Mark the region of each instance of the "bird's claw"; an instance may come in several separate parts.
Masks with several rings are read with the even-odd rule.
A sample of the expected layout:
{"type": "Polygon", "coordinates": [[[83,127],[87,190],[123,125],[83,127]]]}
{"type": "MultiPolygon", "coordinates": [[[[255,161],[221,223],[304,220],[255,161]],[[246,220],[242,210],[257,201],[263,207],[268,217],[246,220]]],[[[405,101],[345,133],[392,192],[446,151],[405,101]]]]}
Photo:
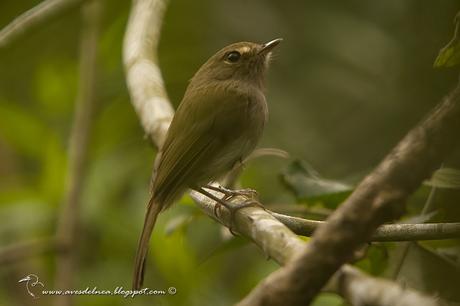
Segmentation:
{"type": "Polygon", "coordinates": [[[254,199],[258,199],[258,194],[256,190],[250,188],[234,190],[226,188],[222,186],[215,186],[209,185],[204,187],[205,188],[213,190],[223,194],[223,195],[222,199],[229,200],[237,196],[243,196],[247,198],[254,199]]]}
{"type": "Polygon", "coordinates": [[[226,193],[225,199],[231,199],[237,196],[242,196],[248,198],[248,199],[257,201],[258,197],[258,194],[256,190],[247,188],[249,189],[230,190],[230,191],[227,195],[226,193]]]}
{"type": "Polygon", "coordinates": [[[258,201],[251,198],[249,198],[244,201],[240,203],[233,203],[230,205],[225,207],[229,210],[230,214],[230,221],[229,230],[232,234],[236,236],[236,232],[233,230],[235,223],[235,215],[237,211],[243,208],[249,207],[253,206],[263,208],[265,211],[265,207],[258,201]]]}
{"type": "Polygon", "coordinates": [[[236,212],[241,209],[246,207],[255,206],[263,208],[265,211],[265,207],[258,201],[258,194],[256,190],[252,189],[245,189],[233,190],[220,186],[215,186],[209,185],[204,187],[204,188],[213,190],[223,194],[223,196],[219,200],[215,199],[216,203],[213,210],[214,214],[217,218],[220,214],[221,207],[224,206],[229,211],[230,215],[230,222],[229,229],[232,234],[236,236],[236,232],[233,230],[235,221],[234,217],[236,212]],[[242,196],[246,198],[243,202],[237,203],[232,203],[229,201],[238,196],[242,196]]]}

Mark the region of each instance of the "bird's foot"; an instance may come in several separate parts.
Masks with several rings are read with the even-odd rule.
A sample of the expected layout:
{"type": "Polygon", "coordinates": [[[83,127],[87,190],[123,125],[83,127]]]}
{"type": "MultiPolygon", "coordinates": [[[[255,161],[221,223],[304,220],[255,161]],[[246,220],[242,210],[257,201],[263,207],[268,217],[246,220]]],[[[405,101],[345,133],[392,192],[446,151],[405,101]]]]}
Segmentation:
{"type": "Polygon", "coordinates": [[[223,205],[230,213],[230,222],[229,229],[232,234],[236,236],[236,232],[234,231],[235,219],[235,215],[237,211],[243,208],[254,206],[263,208],[265,211],[265,207],[257,200],[258,195],[256,191],[252,189],[231,190],[220,186],[204,186],[204,187],[196,190],[204,195],[214,200],[216,203],[213,210],[214,215],[217,217],[220,215],[220,211],[223,205]],[[246,198],[243,202],[238,203],[230,202],[230,200],[237,196],[242,196],[246,198]],[[207,191],[203,190],[203,188],[210,189],[218,192],[223,194],[222,198],[217,197],[207,191]]]}
{"type": "Polygon", "coordinates": [[[229,189],[219,185],[220,186],[206,185],[204,188],[216,191],[223,194],[224,195],[221,199],[229,200],[237,196],[242,196],[251,199],[258,199],[258,194],[256,190],[248,188],[235,190],[229,189]]]}
{"type": "Polygon", "coordinates": [[[265,210],[265,207],[258,201],[252,198],[249,198],[244,201],[239,203],[232,203],[228,206],[226,206],[230,213],[230,224],[229,228],[230,232],[234,235],[236,235],[235,231],[233,230],[235,223],[235,215],[237,211],[243,208],[250,207],[257,207],[261,208],[265,210]]]}

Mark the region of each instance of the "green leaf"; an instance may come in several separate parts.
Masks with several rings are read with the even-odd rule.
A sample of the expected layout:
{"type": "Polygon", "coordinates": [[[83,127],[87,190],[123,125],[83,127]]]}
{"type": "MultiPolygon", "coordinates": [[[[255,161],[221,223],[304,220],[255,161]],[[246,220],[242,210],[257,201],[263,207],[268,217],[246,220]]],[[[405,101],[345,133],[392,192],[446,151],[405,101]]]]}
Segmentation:
{"type": "Polygon", "coordinates": [[[441,67],[451,67],[456,65],[460,63],[460,40],[456,38],[452,40],[451,40],[448,45],[441,49],[434,63],[434,67],[438,68],[441,67]]]}
{"type": "Polygon", "coordinates": [[[460,32],[460,11],[455,18],[455,28],[454,35],[450,42],[443,48],[440,51],[434,63],[434,67],[438,68],[441,67],[451,67],[456,65],[460,63],[460,36],[459,38],[460,32]]]}
{"type": "Polygon", "coordinates": [[[301,160],[295,160],[284,170],[281,176],[282,181],[295,195],[298,201],[321,201],[329,207],[335,207],[349,195],[353,189],[352,186],[336,181],[322,178],[309,164],[301,160]]]}
{"type": "Polygon", "coordinates": [[[434,172],[434,173],[429,180],[424,182],[424,184],[430,186],[438,188],[460,189],[460,170],[452,168],[442,168],[434,172]]]}

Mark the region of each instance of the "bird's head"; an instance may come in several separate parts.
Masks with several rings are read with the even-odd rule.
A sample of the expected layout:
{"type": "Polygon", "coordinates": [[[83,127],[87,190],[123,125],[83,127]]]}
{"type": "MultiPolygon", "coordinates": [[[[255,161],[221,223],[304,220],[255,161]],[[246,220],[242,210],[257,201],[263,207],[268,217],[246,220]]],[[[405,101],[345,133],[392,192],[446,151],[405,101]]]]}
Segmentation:
{"type": "Polygon", "coordinates": [[[265,74],[273,48],[277,46],[283,39],[279,38],[263,44],[248,42],[238,42],[225,47],[212,56],[198,71],[195,75],[192,80],[200,83],[215,80],[235,80],[247,82],[254,82],[254,84],[262,86],[265,74]]]}

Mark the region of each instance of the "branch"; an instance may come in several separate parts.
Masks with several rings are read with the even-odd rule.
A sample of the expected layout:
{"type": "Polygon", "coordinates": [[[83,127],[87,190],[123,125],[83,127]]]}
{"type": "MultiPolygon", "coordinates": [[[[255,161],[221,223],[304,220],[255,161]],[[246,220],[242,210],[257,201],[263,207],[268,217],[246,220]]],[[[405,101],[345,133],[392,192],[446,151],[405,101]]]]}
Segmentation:
{"type": "Polygon", "coordinates": [[[163,15],[166,7],[166,1],[144,0],[133,0],[132,7],[124,40],[123,51],[123,59],[124,63],[128,89],[131,97],[131,101],[141,122],[145,132],[159,148],[163,142],[168,128],[174,114],[174,111],[167,96],[162,77],[157,60],[157,52],[163,15]]]}
{"type": "MultiPolygon", "coordinates": [[[[230,213],[226,210],[219,210],[218,217],[214,214],[216,202],[196,192],[191,192],[192,197],[200,208],[209,216],[227,227],[236,228],[240,234],[251,240],[261,248],[265,254],[272,258],[281,265],[285,265],[304,248],[306,243],[275,218],[272,214],[258,207],[249,207],[238,210],[232,221],[230,217],[230,213]]],[[[403,288],[396,283],[368,276],[350,265],[344,265],[331,279],[326,289],[338,293],[353,305],[411,306],[416,305],[433,306],[437,304],[433,299],[408,288],[403,288]]],[[[236,198],[232,200],[236,204],[240,203],[244,198],[236,198]]],[[[249,301],[243,301],[240,305],[254,305],[249,301]]],[[[299,279],[304,275],[298,274],[299,279]]],[[[214,193],[217,197],[219,193],[214,193]]]]}
{"type": "Polygon", "coordinates": [[[313,238],[289,264],[270,275],[265,281],[261,282],[251,294],[247,296],[244,305],[278,305],[282,303],[290,305],[305,305],[311,302],[327,281],[338,269],[352,257],[354,251],[371,238],[378,225],[400,216],[403,211],[405,200],[441,163],[446,155],[452,150],[459,141],[458,132],[460,128],[460,89],[458,85],[432,112],[425,120],[408,133],[405,137],[370,175],[365,178],[346,201],[328,218],[327,222],[314,233],[313,238]]]}
{"type": "Polygon", "coordinates": [[[402,287],[393,282],[386,280],[368,276],[349,265],[344,265],[333,277],[328,285],[334,287],[340,295],[344,297],[351,305],[360,305],[403,306],[401,305],[410,306],[416,305],[421,306],[433,306],[438,305],[436,300],[421,294],[411,289],[402,287]]]}
{"type": "MultiPolygon", "coordinates": [[[[408,241],[431,240],[453,239],[460,237],[460,223],[425,223],[423,224],[388,224],[379,226],[369,241],[379,242],[388,241],[408,241]]],[[[272,213],[272,215],[297,234],[305,236],[311,236],[318,227],[326,223],[325,221],[310,220],[277,213],[272,213]]]]}
{"type": "Polygon", "coordinates": [[[13,42],[29,31],[39,27],[45,22],[62,13],[69,11],[74,8],[77,7],[87,0],[46,0],[17,17],[10,23],[0,31],[0,49],[5,47],[13,42]]]}
{"type": "MultiPolygon", "coordinates": [[[[225,209],[217,210],[218,215],[213,214],[216,210],[216,202],[192,190],[190,194],[200,209],[209,216],[228,228],[234,228],[239,233],[250,239],[262,249],[266,255],[272,258],[281,265],[286,264],[291,257],[301,249],[305,242],[279,221],[267,211],[258,207],[248,207],[237,210],[231,221],[230,212],[225,209]]],[[[236,205],[240,204],[244,201],[244,197],[236,197],[230,200],[236,205]]],[[[218,192],[209,191],[218,197],[221,196],[218,192]]]]}
{"type": "MultiPolygon", "coordinates": [[[[155,50],[158,44],[162,20],[166,2],[159,0],[135,0],[133,5],[124,42],[124,61],[131,101],[139,117],[145,132],[157,146],[161,145],[165,137],[168,126],[173,115],[173,111],[166,94],[156,56],[151,50],[155,50]]],[[[234,229],[251,239],[264,250],[265,254],[272,258],[282,265],[287,263],[303,248],[305,243],[285,226],[266,211],[257,207],[248,207],[236,211],[234,229]]],[[[381,301],[368,297],[368,292],[361,290],[358,284],[375,280],[362,274],[355,273],[356,277],[342,278],[345,282],[351,281],[353,285],[345,286],[339,291],[346,297],[367,301],[372,300],[373,305],[386,305],[381,301]]],[[[191,195],[201,209],[211,217],[228,226],[231,225],[229,212],[224,209],[218,217],[214,215],[215,202],[197,193],[192,191],[191,195]]],[[[435,305],[431,299],[414,292],[418,302],[423,301],[423,305],[435,305]]],[[[377,285],[381,292],[387,292],[387,283],[381,282],[377,285]]],[[[349,266],[349,270],[341,270],[342,275],[349,275],[349,271],[357,271],[349,266]]],[[[395,302],[395,306],[407,306],[415,304],[395,302]]],[[[391,284],[394,288],[399,288],[396,284],[391,284]]],[[[242,201],[239,197],[233,201],[242,201]]]]}
{"type": "Polygon", "coordinates": [[[304,216],[308,215],[313,216],[322,220],[326,219],[332,212],[334,210],[328,208],[320,207],[308,207],[304,205],[292,204],[282,203],[276,204],[270,203],[269,207],[271,211],[276,212],[282,214],[295,214],[304,216]]]}
{"type": "MultiPolygon", "coordinates": [[[[77,240],[78,221],[81,205],[80,200],[84,177],[85,163],[88,154],[87,150],[93,116],[93,105],[95,98],[96,71],[97,61],[97,45],[99,34],[99,28],[101,8],[100,3],[95,1],[88,4],[82,10],[83,22],[83,27],[80,49],[79,92],[76,100],[74,120],[70,138],[67,179],[67,189],[59,220],[57,231],[57,240],[63,251],[57,254],[56,287],[63,289],[72,288],[73,273],[76,265],[76,253],[72,252],[77,240]]],[[[56,298],[56,305],[69,305],[71,296],[65,295],[56,298]]]]}

